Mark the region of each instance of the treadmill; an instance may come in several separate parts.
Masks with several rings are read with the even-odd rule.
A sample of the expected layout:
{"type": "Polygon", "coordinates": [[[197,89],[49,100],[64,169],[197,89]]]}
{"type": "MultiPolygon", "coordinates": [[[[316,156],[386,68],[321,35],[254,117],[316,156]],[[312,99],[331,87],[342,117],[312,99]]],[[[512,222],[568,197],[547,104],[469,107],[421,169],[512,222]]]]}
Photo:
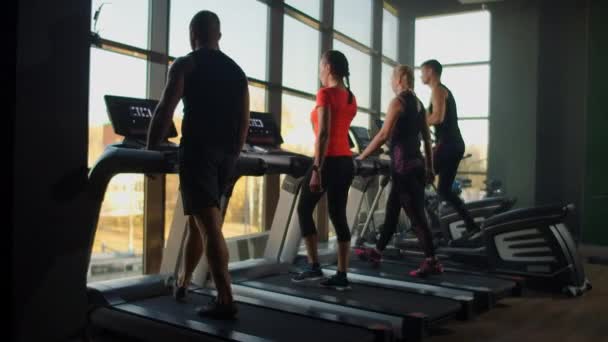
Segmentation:
{"type": "MultiPolygon", "coordinates": [[[[170,275],[158,274],[88,284],[87,294],[89,299],[88,329],[94,335],[110,335],[118,339],[133,339],[149,341],[266,341],[287,340],[291,341],[336,340],[386,341],[391,337],[389,327],[380,320],[373,323],[369,320],[362,322],[356,318],[310,311],[304,306],[289,305],[270,298],[263,299],[234,294],[239,311],[239,319],[231,321],[218,321],[199,317],[194,310],[195,306],[208,302],[215,294],[211,289],[200,289],[190,294],[187,303],[179,303],[174,300],[171,293],[170,275]]],[[[168,141],[162,144],[160,151],[148,151],[144,149],[147,129],[153,111],[158,103],[153,100],[106,96],[105,100],[115,133],[125,136],[124,142],[108,146],[90,171],[86,191],[86,199],[89,204],[87,229],[96,230],[102,203],[108,183],[114,175],[121,173],[164,174],[177,172],[177,157],[178,147],[168,141]]],[[[267,167],[262,160],[247,156],[240,156],[237,162],[237,168],[241,174],[263,174],[267,167]]],[[[176,129],[172,126],[170,136],[176,136],[176,129]]],[[[93,240],[88,247],[91,252],[93,240]]]]}
{"type": "MultiPolygon", "coordinates": [[[[491,274],[493,277],[515,282],[514,294],[521,294],[524,286],[547,290],[558,290],[570,296],[579,296],[592,287],[587,278],[574,241],[569,230],[565,224],[565,217],[574,209],[572,205],[557,205],[506,210],[511,208],[513,201],[506,199],[501,205],[500,198],[489,198],[484,200],[468,203],[467,207],[471,206],[471,213],[477,218],[480,214],[483,219],[481,236],[478,246],[471,248],[459,248],[447,246],[438,246],[437,253],[441,259],[446,271],[472,274],[479,276],[491,274]]],[[[411,241],[404,244],[397,244],[397,257],[390,261],[390,254],[386,255],[389,263],[396,262],[412,269],[417,268],[423,257],[422,252],[414,249],[411,241]]],[[[452,210],[441,216],[443,233],[450,238],[458,238],[464,229],[460,218],[452,210]]],[[[363,142],[368,138],[362,137],[363,142]]]]}
{"type": "MultiPolygon", "coordinates": [[[[521,295],[525,287],[542,290],[559,291],[570,296],[579,296],[591,288],[591,284],[585,276],[584,267],[569,229],[565,223],[565,218],[575,208],[571,205],[551,205],[507,210],[512,206],[513,201],[502,198],[489,198],[467,204],[475,218],[481,217],[483,223],[478,245],[468,248],[439,245],[436,251],[447,271],[515,282],[516,286],[511,291],[513,295],[521,295]]],[[[395,243],[393,253],[384,253],[387,263],[396,263],[404,265],[408,272],[418,266],[423,258],[423,254],[416,245],[417,239],[395,243]]],[[[461,218],[452,211],[448,211],[440,219],[444,235],[458,238],[464,229],[461,218]]]]}
{"type": "MultiPolygon", "coordinates": [[[[447,270],[444,274],[422,278],[413,277],[409,276],[409,272],[417,268],[420,264],[405,265],[401,265],[389,262],[382,262],[380,267],[375,267],[365,261],[360,260],[357,256],[353,256],[350,262],[349,271],[352,276],[356,276],[375,277],[383,279],[382,282],[393,281],[405,282],[430,285],[451,289],[463,290],[472,292],[474,296],[474,303],[476,312],[482,312],[493,308],[500,299],[519,293],[518,284],[512,280],[502,279],[485,275],[473,275],[447,270]]],[[[366,177],[370,178],[379,175],[373,171],[361,169],[367,169],[372,162],[380,165],[375,167],[375,171],[381,171],[386,169],[381,160],[371,157],[368,164],[360,163],[357,168],[357,178],[364,178],[366,177]]],[[[337,266],[333,264],[325,267],[332,272],[336,272],[337,266]]],[[[352,188],[351,193],[359,191],[357,188],[352,188]]],[[[358,238],[353,237],[353,243],[358,238]]],[[[382,280],[375,280],[373,281],[379,282],[382,280]]],[[[357,183],[363,183],[361,180],[357,183]]]]}
{"type": "MultiPolygon", "coordinates": [[[[420,266],[418,262],[407,265],[393,263],[388,259],[384,259],[379,268],[374,267],[369,263],[361,260],[354,254],[350,261],[349,272],[349,277],[366,279],[372,282],[380,282],[386,285],[396,283],[414,283],[420,286],[428,285],[451,289],[467,291],[472,293],[474,297],[474,308],[477,313],[492,309],[500,299],[521,293],[519,284],[511,279],[502,279],[486,275],[474,275],[447,269],[444,274],[425,278],[418,278],[409,276],[409,272],[420,266]]],[[[368,214],[362,229],[359,223],[364,200],[372,187],[368,185],[381,176],[380,187],[386,186],[390,163],[389,159],[383,159],[380,155],[371,156],[363,161],[357,161],[355,171],[356,175],[349,193],[349,204],[347,212],[353,232],[353,246],[357,245],[362,230],[369,226],[373,211],[379,200],[378,192],[374,197],[373,203],[367,205],[368,214]]],[[[367,130],[351,128],[351,134],[358,145],[364,146],[368,139],[367,130]]],[[[325,268],[330,274],[337,270],[335,255],[333,252],[333,259],[326,264],[325,268]]]]}
{"type": "MultiPolygon", "coordinates": [[[[285,170],[285,178],[281,187],[279,200],[263,258],[247,260],[229,264],[234,293],[255,298],[274,299],[288,303],[297,303],[303,305],[314,311],[330,312],[343,316],[372,319],[389,323],[394,337],[398,339],[419,340],[428,334],[430,328],[457,317],[467,318],[471,316],[473,305],[473,294],[467,291],[448,289],[427,285],[415,288],[409,284],[393,284],[385,287],[362,280],[353,280],[353,290],[345,292],[322,288],[319,284],[305,285],[292,283],[290,272],[299,243],[299,226],[297,215],[294,214],[299,199],[298,195],[302,184],[303,175],[310,165],[304,170],[285,170]]],[[[265,161],[269,169],[275,169],[283,165],[292,165],[291,159],[302,156],[279,149],[281,140],[272,115],[252,113],[252,117],[264,126],[261,130],[267,137],[256,139],[258,143],[250,146],[249,155],[256,154],[265,161]]]]}
{"type": "MultiPolygon", "coordinates": [[[[427,206],[436,207],[438,212],[427,213],[434,241],[440,245],[447,245],[452,241],[458,240],[466,229],[466,225],[455,209],[450,206],[441,206],[441,200],[437,198],[437,202],[426,203],[427,206]]],[[[514,206],[517,199],[500,196],[495,196],[478,200],[466,202],[465,207],[476,222],[481,225],[484,221],[490,217],[509,210],[514,206]]],[[[368,130],[358,127],[351,127],[350,131],[351,135],[360,147],[366,147],[370,140],[368,130]]],[[[414,235],[414,238],[405,238],[397,242],[395,246],[405,249],[418,249],[419,245],[414,235]]],[[[381,159],[377,154],[375,158],[385,165],[380,174],[384,176],[390,176],[389,169],[390,161],[388,157],[381,159]]],[[[381,183],[382,184],[376,193],[376,197],[380,196],[390,182],[390,177],[381,183]]],[[[483,245],[482,239],[478,239],[472,247],[479,247],[483,245]]],[[[381,128],[384,120],[376,119],[377,128],[381,128]]],[[[377,214],[375,206],[369,211],[374,212],[373,218],[377,214]]],[[[363,235],[365,232],[354,230],[355,233],[363,235]]],[[[363,226],[363,231],[367,228],[363,226]]],[[[360,238],[365,238],[365,236],[360,236],[360,238]]]]}
{"type": "MultiPolygon", "coordinates": [[[[442,286],[473,291],[478,299],[476,306],[481,311],[489,309],[500,299],[510,296],[521,296],[526,281],[521,276],[498,274],[489,275],[481,265],[475,266],[481,262],[480,257],[485,249],[485,243],[484,239],[479,239],[479,245],[473,249],[455,248],[450,248],[449,251],[464,251],[477,256],[477,260],[469,260],[468,264],[461,259],[458,261],[450,259],[451,254],[445,254],[446,248],[440,245],[437,250],[446,271],[443,275],[422,279],[414,278],[409,281],[433,282],[438,281],[442,286]],[[444,282],[442,278],[448,280],[444,282]]],[[[419,266],[423,256],[416,238],[407,238],[395,242],[384,251],[382,264],[387,266],[380,270],[372,271],[368,270],[371,266],[354,256],[351,266],[355,272],[363,272],[369,274],[391,270],[388,274],[398,274],[402,277],[419,266]],[[399,268],[393,264],[400,264],[399,268]]],[[[513,202],[505,198],[492,198],[466,203],[476,219],[483,221],[502,212],[511,206],[513,202]]],[[[355,178],[351,192],[355,194],[360,193],[359,197],[364,197],[363,192],[370,190],[356,185],[371,182],[362,179],[380,175],[380,187],[386,187],[389,180],[388,176],[389,160],[375,156],[367,159],[372,159],[380,165],[376,167],[376,172],[362,172],[355,178]]],[[[382,189],[378,189],[362,225],[359,218],[353,224],[353,246],[359,246],[364,242],[367,229],[376,213],[378,203],[382,189]]],[[[459,236],[464,229],[462,220],[451,209],[442,213],[439,219],[441,227],[435,227],[441,230],[444,236],[459,236]]],[[[361,204],[355,214],[348,214],[353,217],[358,217],[361,204]]],[[[435,238],[434,242],[439,243],[435,238]]]]}

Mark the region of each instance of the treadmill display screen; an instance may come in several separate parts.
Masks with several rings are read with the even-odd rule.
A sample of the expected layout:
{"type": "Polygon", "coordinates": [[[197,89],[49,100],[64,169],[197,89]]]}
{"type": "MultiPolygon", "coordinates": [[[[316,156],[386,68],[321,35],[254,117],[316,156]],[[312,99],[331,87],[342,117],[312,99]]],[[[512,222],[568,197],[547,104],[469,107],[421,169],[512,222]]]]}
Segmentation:
{"type": "MultiPolygon", "coordinates": [[[[360,152],[361,152],[368,146],[371,141],[367,128],[355,126],[350,126],[350,131],[358,145],[361,150],[360,152]]],[[[354,145],[351,140],[351,148],[355,146],[354,145]]],[[[351,139],[350,134],[349,136],[349,142],[351,139]]]]}
{"type": "Polygon", "coordinates": [[[283,142],[272,114],[268,113],[254,112],[250,112],[250,124],[247,139],[247,143],[251,145],[277,147],[283,143],[283,142]]]}
{"type": "MultiPolygon", "coordinates": [[[[104,98],[110,120],[116,134],[126,137],[138,139],[146,139],[150,123],[155,109],[159,101],[148,99],[140,99],[106,95],[104,98]]],[[[177,136],[176,126],[172,123],[169,133],[168,138],[177,136]]]]}

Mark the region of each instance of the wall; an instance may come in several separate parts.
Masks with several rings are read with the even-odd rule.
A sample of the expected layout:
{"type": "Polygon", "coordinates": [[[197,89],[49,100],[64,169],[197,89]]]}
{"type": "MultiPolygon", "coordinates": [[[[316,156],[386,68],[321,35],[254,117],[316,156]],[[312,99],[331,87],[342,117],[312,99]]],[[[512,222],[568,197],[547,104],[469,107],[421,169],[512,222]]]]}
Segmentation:
{"type": "Polygon", "coordinates": [[[78,200],[61,202],[54,196],[63,194],[53,192],[53,186],[62,179],[81,180],[86,174],[86,166],[89,60],[90,1],[73,0],[60,2],[27,0],[19,2],[15,130],[13,170],[15,192],[13,196],[14,218],[12,229],[12,272],[11,315],[14,321],[13,330],[17,341],[65,340],[80,333],[85,321],[86,305],[86,272],[87,248],[91,235],[83,226],[79,213],[83,212],[78,200]]]}
{"type": "MultiPolygon", "coordinates": [[[[508,194],[518,198],[518,206],[574,203],[577,209],[568,219],[567,223],[578,240],[582,236],[585,243],[608,245],[608,230],[604,229],[601,214],[608,206],[608,185],[604,175],[608,173],[605,156],[607,148],[604,135],[608,128],[606,109],[603,99],[607,70],[604,62],[608,56],[605,34],[608,30],[605,18],[607,13],[605,1],[575,0],[540,1],[506,0],[485,6],[492,14],[490,136],[488,170],[488,177],[502,180],[508,194]]],[[[412,63],[413,32],[407,31],[415,17],[439,15],[480,9],[481,5],[461,5],[455,0],[420,1],[408,0],[402,2],[400,9],[406,18],[402,25],[401,52],[406,62],[412,63]]]]}
{"type": "Polygon", "coordinates": [[[517,198],[519,207],[531,206],[535,203],[536,170],[538,166],[537,157],[536,121],[537,105],[538,63],[538,11],[537,4],[520,2],[495,3],[490,7],[492,25],[490,104],[488,177],[502,180],[507,194],[517,198]]]}
{"type": "Polygon", "coordinates": [[[558,204],[573,203],[578,209],[569,217],[568,224],[578,238],[580,235],[585,153],[585,133],[588,65],[587,40],[587,1],[560,0],[543,2],[540,14],[539,67],[537,131],[537,183],[536,190],[537,204],[558,204]]]}
{"type": "Polygon", "coordinates": [[[608,207],[608,157],[608,141],[605,136],[608,131],[608,107],[606,103],[608,67],[606,63],[608,59],[608,40],[606,36],[608,29],[608,23],[606,19],[608,15],[608,4],[604,1],[592,0],[591,4],[589,26],[589,72],[588,112],[586,125],[587,129],[587,145],[584,201],[583,230],[583,242],[595,245],[608,246],[608,232],[605,214],[608,207]]]}

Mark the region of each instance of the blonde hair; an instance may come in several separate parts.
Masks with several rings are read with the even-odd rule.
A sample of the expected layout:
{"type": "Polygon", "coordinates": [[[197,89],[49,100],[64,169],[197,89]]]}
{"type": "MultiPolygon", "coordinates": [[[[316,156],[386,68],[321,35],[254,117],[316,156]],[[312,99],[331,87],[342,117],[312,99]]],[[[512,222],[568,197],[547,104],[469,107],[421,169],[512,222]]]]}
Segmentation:
{"type": "Polygon", "coordinates": [[[394,72],[393,70],[395,76],[397,76],[399,80],[402,80],[405,75],[407,77],[406,82],[408,88],[413,89],[414,87],[414,72],[412,68],[409,66],[400,64],[396,66],[395,65],[394,72]]]}

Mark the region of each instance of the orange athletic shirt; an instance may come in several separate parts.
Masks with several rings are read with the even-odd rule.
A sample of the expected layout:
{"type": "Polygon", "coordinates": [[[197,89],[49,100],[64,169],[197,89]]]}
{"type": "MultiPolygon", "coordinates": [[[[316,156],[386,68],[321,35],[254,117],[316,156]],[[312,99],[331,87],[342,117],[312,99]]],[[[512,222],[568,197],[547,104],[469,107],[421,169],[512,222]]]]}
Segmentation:
{"type": "Polygon", "coordinates": [[[348,134],[350,125],[357,111],[357,106],[356,99],[354,95],[350,104],[348,102],[349,93],[347,89],[332,87],[320,88],[317,94],[315,107],[311,113],[311,120],[314,129],[315,137],[318,138],[318,115],[317,108],[322,107],[329,106],[331,110],[329,140],[326,156],[353,156],[349,145],[348,134]]]}

